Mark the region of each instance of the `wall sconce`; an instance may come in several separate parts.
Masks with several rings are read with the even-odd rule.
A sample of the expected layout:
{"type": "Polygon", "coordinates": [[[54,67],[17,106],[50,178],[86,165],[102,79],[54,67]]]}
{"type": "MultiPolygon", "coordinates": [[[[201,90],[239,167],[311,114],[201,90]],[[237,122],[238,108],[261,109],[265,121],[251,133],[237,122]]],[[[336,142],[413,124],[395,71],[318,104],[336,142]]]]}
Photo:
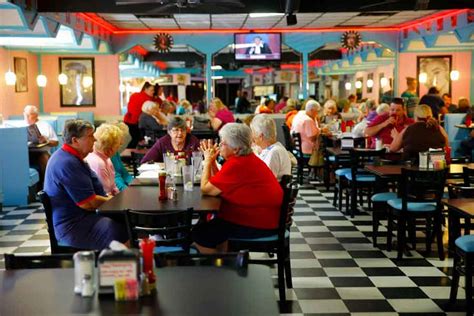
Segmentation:
{"type": "Polygon", "coordinates": [[[419,82],[424,84],[425,83],[427,82],[427,73],[423,72],[421,73],[420,73],[418,78],[419,82]]]}
{"type": "Polygon", "coordinates": [[[367,86],[368,88],[372,88],[374,85],[374,81],[372,79],[368,79],[367,82],[367,86]]]}
{"type": "Polygon", "coordinates": [[[388,78],[383,77],[382,79],[381,77],[380,84],[382,88],[383,88],[387,86],[389,82],[388,79],[388,78]]]}
{"type": "Polygon", "coordinates": [[[68,78],[66,74],[62,73],[60,75],[59,73],[58,80],[60,85],[66,85],[68,81],[68,78]]]}
{"type": "Polygon", "coordinates": [[[346,82],[345,85],[345,89],[349,91],[350,89],[351,91],[352,86],[353,85],[349,82],[346,82]]]}
{"type": "Polygon", "coordinates": [[[362,88],[362,82],[359,80],[355,82],[355,86],[357,90],[358,89],[362,88]]]}
{"type": "Polygon", "coordinates": [[[460,75],[459,71],[455,70],[452,70],[450,73],[450,78],[452,81],[456,81],[459,80],[460,75]]]}
{"type": "Polygon", "coordinates": [[[5,78],[6,84],[7,86],[11,86],[15,85],[16,81],[16,74],[9,69],[5,74],[5,78]]]}
{"type": "Polygon", "coordinates": [[[37,76],[36,81],[38,86],[41,87],[45,87],[47,83],[47,77],[41,74],[37,76]]]}

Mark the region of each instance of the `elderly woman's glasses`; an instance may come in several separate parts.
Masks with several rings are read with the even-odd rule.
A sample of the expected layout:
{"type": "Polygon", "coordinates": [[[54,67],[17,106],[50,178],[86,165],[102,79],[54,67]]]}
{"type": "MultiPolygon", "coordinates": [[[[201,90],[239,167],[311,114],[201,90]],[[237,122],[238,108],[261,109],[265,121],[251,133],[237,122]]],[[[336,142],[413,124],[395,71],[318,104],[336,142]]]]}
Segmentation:
{"type": "Polygon", "coordinates": [[[183,129],[179,128],[173,128],[169,131],[171,131],[171,133],[176,134],[183,133],[187,132],[183,129]]]}

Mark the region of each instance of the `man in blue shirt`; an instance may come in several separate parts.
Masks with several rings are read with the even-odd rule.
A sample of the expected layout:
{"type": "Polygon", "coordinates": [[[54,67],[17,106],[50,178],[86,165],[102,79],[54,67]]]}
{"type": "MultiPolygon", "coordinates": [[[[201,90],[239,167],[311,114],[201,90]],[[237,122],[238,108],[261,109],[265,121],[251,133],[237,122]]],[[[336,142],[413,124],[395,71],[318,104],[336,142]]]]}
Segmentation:
{"type": "Polygon", "coordinates": [[[63,133],[64,143],[63,147],[51,156],[46,169],[44,188],[51,200],[53,219],[56,237],[61,245],[87,249],[102,249],[107,248],[112,240],[126,242],[128,238],[125,226],[110,219],[96,214],[94,210],[109,199],[96,175],[83,160],[93,150],[94,140],[94,128],[89,122],[82,120],[71,120],[66,122],[63,133]]]}

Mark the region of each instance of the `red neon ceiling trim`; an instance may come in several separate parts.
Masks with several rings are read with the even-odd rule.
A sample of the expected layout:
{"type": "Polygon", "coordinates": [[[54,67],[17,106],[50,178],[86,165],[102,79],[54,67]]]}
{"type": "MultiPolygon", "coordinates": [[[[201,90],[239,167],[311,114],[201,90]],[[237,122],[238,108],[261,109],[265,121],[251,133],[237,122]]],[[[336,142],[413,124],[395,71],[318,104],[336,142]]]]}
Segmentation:
{"type": "Polygon", "coordinates": [[[204,34],[209,33],[213,33],[224,34],[228,33],[265,32],[296,33],[332,32],[339,32],[347,30],[362,31],[380,32],[395,31],[399,31],[442,18],[457,15],[469,11],[469,9],[461,9],[457,10],[450,10],[441,12],[413,21],[403,23],[389,27],[343,27],[321,28],[297,29],[253,29],[249,30],[243,29],[209,29],[205,30],[195,29],[140,29],[130,30],[117,28],[117,27],[103,19],[96,14],[92,13],[78,13],[78,15],[91,22],[99,25],[114,34],[154,34],[158,32],[165,32],[177,34],[190,33],[204,34]]]}
{"type": "Polygon", "coordinates": [[[144,56],[148,54],[148,50],[146,50],[143,46],[139,45],[137,45],[130,49],[130,53],[136,53],[142,56],[144,56]]]}

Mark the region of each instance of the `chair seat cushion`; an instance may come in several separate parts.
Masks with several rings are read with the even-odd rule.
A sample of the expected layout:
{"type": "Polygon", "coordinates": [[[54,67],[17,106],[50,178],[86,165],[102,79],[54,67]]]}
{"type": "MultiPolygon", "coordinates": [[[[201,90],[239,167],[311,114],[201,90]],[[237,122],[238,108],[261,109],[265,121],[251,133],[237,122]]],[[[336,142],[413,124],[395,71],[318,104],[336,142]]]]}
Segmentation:
{"type": "Polygon", "coordinates": [[[34,185],[39,182],[40,179],[39,174],[37,170],[33,168],[29,168],[29,181],[28,186],[30,187],[34,185]]]}
{"type": "MultiPolygon", "coordinates": [[[[184,251],[182,247],[178,246],[160,246],[154,248],[154,252],[155,254],[160,253],[167,253],[178,252],[182,252],[184,251]]],[[[191,247],[190,250],[190,254],[197,254],[197,250],[191,247]]]]}
{"type": "MultiPolygon", "coordinates": [[[[420,202],[409,202],[407,206],[407,210],[409,211],[416,212],[428,212],[435,211],[436,209],[436,204],[434,203],[420,202]]],[[[395,209],[400,210],[402,209],[402,200],[401,198],[398,198],[387,201],[388,205],[389,205],[395,209]]]]}
{"type": "MultiPolygon", "coordinates": [[[[229,240],[234,241],[256,242],[262,242],[277,241],[278,239],[278,235],[276,234],[273,235],[264,237],[254,238],[229,238],[229,240]]],[[[289,238],[289,231],[286,231],[285,234],[285,238],[289,238]]]]}
{"type": "MultiPolygon", "coordinates": [[[[373,175],[356,175],[356,181],[359,182],[374,182],[376,181],[376,177],[373,175]]],[[[344,176],[350,181],[352,181],[352,173],[349,173],[344,176]]]]}
{"type": "Polygon", "coordinates": [[[351,173],[351,168],[340,168],[342,169],[338,169],[335,171],[335,175],[338,176],[343,176],[347,174],[351,173]]]}
{"type": "Polygon", "coordinates": [[[466,235],[456,239],[455,243],[457,247],[458,247],[465,252],[469,252],[470,253],[474,252],[474,235],[466,235]]]}
{"type": "Polygon", "coordinates": [[[393,199],[397,199],[397,194],[394,192],[383,192],[381,193],[377,193],[373,195],[372,196],[371,198],[372,202],[386,202],[393,199]]]}

